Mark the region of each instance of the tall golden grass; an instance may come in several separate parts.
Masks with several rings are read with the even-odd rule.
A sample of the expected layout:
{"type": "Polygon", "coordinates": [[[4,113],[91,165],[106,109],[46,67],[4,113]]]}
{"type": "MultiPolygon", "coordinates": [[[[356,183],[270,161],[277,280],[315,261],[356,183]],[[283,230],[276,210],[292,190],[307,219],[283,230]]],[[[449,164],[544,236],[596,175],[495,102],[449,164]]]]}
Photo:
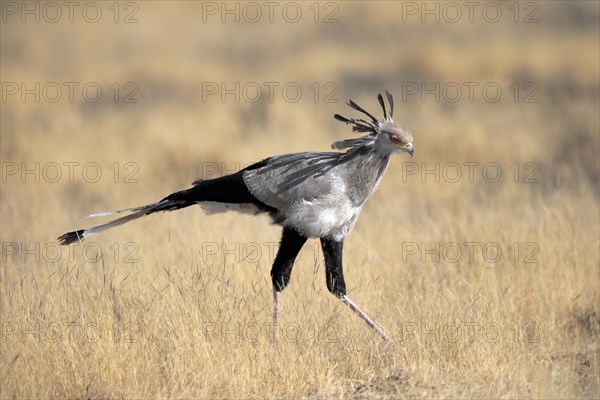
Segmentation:
{"type": "Polygon", "coordinates": [[[3,100],[1,104],[1,156],[2,160],[0,306],[1,315],[0,398],[177,398],[405,398],[412,397],[479,398],[598,398],[600,382],[599,125],[599,5],[594,2],[541,2],[515,3],[501,3],[502,17],[496,24],[483,19],[479,5],[471,24],[466,13],[454,24],[442,13],[439,22],[408,13],[423,3],[370,2],[320,3],[317,24],[312,3],[299,3],[303,13],[299,23],[289,23],[276,11],[273,21],[239,22],[202,12],[207,3],[122,2],[117,24],[109,3],[99,3],[104,14],[98,23],[87,23],[76,8],[74,22],[21,21],[6,10],[1,28],[3,100]],[[385,328],[394,340],[386,344],[327,291],[318,241],[309,240],[295,266],[290,286],[283,292],[282,336],[277,344],[272,340],[270,267],[280,231],[265,218],[231,214],[205,216],[198,207],[146,218],[64,249],[55,244],[58,234],[96,222],[78,218],[89,213],[150,203],[200,177],[225,173],[270,155],[296,151],[327,151],[331,142],[355,135],[332,118],[333,113],[352,114],[342,102],[350,98],[376,112],[375,93],[387,89],[396,96],[396,120],[414,133],[415,158],[393,157],[381,186],[367,204],[345,245],[345,270],[350,296],[385,328]],[[43,87],[49,82],[97,83],[104,91],[100,101],[90,104],[79,93],[71,103],[64,94],[55,104],[47,100],[54,92],[21,98],[7,82],[43,87]],[[271,101],[202,96],[207,83],[280,83],[271,101]],[[464,88],[458,101],[407,93],[422,83],[464,88]],[[279,88],[293,81],[304,90],[299,102],[286,101],[279,88]],[[503,88],[501,99],[493,104],[480,93],[486,82],[503,88]],[[138,86],[137,103],[124,103],[128,81],[138,86]],[[468,100],[465,81],[478,83],[473,103],[468,100]],[[138,23],[120,23],[133,10],[138,23]],[[333,87],[335,103],[324,102],[333,87]],[[333,11],[337,22],[322,22],[333,11]]]}

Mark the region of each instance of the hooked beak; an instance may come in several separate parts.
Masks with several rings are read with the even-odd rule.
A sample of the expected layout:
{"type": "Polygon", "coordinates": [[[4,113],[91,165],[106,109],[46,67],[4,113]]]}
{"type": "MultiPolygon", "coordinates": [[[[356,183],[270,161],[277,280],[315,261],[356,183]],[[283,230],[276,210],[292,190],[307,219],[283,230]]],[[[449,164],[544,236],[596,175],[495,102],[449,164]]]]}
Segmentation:
{"type": "Polygon", "coordinates": [[[410,154],[411,158],[412,158],[414,153],[414,149],[412,144],[408,144],[406,148],[405,149],[406,152],[410,154]]]}

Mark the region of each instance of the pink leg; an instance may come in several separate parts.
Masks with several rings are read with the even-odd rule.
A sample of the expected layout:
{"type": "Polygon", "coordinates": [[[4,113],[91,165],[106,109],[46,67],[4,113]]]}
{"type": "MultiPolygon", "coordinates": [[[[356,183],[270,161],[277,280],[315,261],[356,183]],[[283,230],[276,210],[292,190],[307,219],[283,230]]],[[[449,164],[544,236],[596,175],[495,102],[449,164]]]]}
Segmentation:
{"type": "Polygon", "coordinates": [[[352,301],[345,294],[342,298],[342,301],[347,305],[365,321],[367,325],[373,329],[386,341],[390,341],[390,339],[380,327],[370,318],[352,301]]]}
{"type": "Polygon", "coordinates": [[[274,310],[273,310],[274,332],[275,339],[277,342],[278,337],[280,321],[281,306],[280,297],[280,292],[273,288],[274,310]]]}

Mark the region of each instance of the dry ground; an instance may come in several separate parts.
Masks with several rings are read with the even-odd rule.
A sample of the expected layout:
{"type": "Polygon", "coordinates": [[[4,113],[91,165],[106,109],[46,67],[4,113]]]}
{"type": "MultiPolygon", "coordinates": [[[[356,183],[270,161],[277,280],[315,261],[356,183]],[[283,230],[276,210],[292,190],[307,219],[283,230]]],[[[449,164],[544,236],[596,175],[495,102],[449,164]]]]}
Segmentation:
{"type": "Polygon", "coordinates": [[[440,21],[419,15],[420,2],[319,3],[316,23],[314,3],[298,3],[303,14],[297,23],[279,2],[270,24],[266,7],[259,22],[243,21],[256,17],[239,2],[241,22],[221,21],[220,3],[121,2],[116,16],[113,2],[99,2],[103,17],[95,24],[82,19],[82,2],[69,23],[66,5],[58,22],[53,8],[40,9],[40,23],[30,16],[20,22],[22,2],[3,8],[1,31],[1,156],[2,160],[0,306],[1,315],[0,394],[2,398],[66,397],[107,398],[432,398],[598,398],[600,369],[599,140],[599,6],[597,2],[551,2],[501,3],[502,18],[494,24],[481,15],[486,3],[478,3],[471,23],[464,3],[460,20],[452,24],[453,12],[440,2],[440,21]],[[369,110],[377,110],[375,94],[386,88],[396,95],[396,120],[413,130],[416,157],[394,157],[380,188],[366,206],[346,244],[345,269],[351,297],[385,327],[394,340],[386,344],[327,292],[318,241],[309,241],[295,267],[290,287],[284,291],[283,335],[277,347],[272,341],[269,269],[280,231],[266,219],[230,214],[207,217],[197,208],[150,217],[67,248],[59,248],[54,239],[64,231],[92,225],[93,221],[78,218],[90,213],[152,202],[202,176],[224,173],[274,153],[328,149],[331,142],[354,135],[331,117],[333,113],[352,114],[342,102],[351,97],[369,110]],[[213,83],[248,89],[237,103],[232,95],[202,97],[213,83]],[[80,92],[86,82],[102,89],[100,101],[88,102],[80,92]],[[433,89],[438,81],[440,99],[409,92],[423,82],[433,89]],[[301,99],[294,103],[280,93],[284,84],[302,88],[301,99]],[[503,89],[497,103],[480,93],[484,85],[503,89]],[[257,84],[264,89],[262,100],[250,102],[257,84]],[[65,82],[77,82],[71,103],[65,82]],[[277,81],[271,100],[265,85],[277,81]],[[467,84],[477,85],[470,102],[467,84]],[[21,84],[34,91],[21,96],[21,84]],[[455,86],[464,89],[456,100],[455,86]],[[129,94],[137,103],[123,102],[129,94]]]}

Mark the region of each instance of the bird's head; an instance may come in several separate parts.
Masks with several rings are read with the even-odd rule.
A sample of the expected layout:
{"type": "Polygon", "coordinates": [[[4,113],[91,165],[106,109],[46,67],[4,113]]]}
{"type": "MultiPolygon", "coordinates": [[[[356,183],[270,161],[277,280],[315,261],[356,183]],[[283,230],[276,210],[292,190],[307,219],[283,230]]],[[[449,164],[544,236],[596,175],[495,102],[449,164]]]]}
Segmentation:
{"type": "Polygon", "coordinates": [[[410,131],[401,127],[390,120],[385,120],[380,123],[380,131],[376,139],[375,145],[383,147],[385,149],[389,149],[390,152],[406,152],[412,157],[414,153],[413,143],[413,138],[410,131]]]}
{"type": "Polygon", "coordinates": [[[336,149],[352,148],[356,148],[368,145],[384,153],[406,152],[412,157],[414,153],[412,133],[409,130],[401,127],[393,121],[394,104],[392,95],[387,90],[385,93],[390,106],[390,111],[388,115],[382,94],[378,94],[377,98],[382,108],[384,116],[382,120],[378,119],[351,100],[349,100],[347,104],[354,109],[363,113],[369,117],[370,121],[360,119],[346,118],[338,114],[334,114],[334,118],[344,123],[353,125],[352,130],[355,132],[367,132],[368,134],[362,137],[354,139],[347,139],[333,143],[332,147],[336,149]]]}

